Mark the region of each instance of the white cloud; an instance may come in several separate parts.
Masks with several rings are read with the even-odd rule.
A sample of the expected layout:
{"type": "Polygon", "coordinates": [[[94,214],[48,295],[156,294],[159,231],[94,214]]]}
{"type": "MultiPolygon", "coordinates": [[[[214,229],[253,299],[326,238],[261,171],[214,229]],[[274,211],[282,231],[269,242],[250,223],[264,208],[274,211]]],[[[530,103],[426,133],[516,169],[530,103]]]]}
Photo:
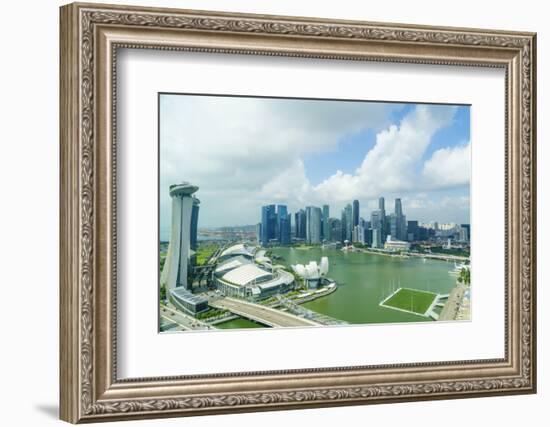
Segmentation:
{"type": "Polygon", "coordinates": [[[469,222],[470,206],[470,196],[452,193],[443,195],[439,192],[437,194],[417,193],[411,194],[402,198],[402,202],[408,219],[419,219],[423,221],[453,222],[460,223],[464,223],[469,222]]]}
{"type": "Polygon", "coordinates": [[[422,174],[427,183],[437,183],[438,188],[465,185],[470,182],[471,160],[471,145],[469,143],[463,146],[449,147],[440,149],[434,152],[431,158],[425,162],[422,174]]]}
{"type": "Polygon", "coordinates": [[[269,99],[226,97],[203,97],[175,95],[161,97],[160,166],[161,228],[169,223],[169,205],[168,186],[176,182],[190,181],[200,186],[198,195],[202,202],[201,211],[201,222],[209,226],[220,221],[220,210],[217,206],[223,207],[223,216],[228,224],[254,221],[243,219],[244,208],[233,212],[231,206],[245,203],[254,206],[250,211],[255,216],[258,204],[278,201],[288,203],[291,198],[296,202],[306,201],[307,195],[311,195],[311,187],[306,177],[301,158],[308,153],[334,150],[342,138],[365,129],[379,129],[389,124],[389,113],[399,107],[388,104],[370,104],[354,102],[341,102],[269,99]]]}
{"type": "Polygon", "coordinates": [[[417,165],[422,158],[436,131],[450,124],[455,111],[455,107],[449,107],[420,105],[403,118],[399,125],[393,125],[377,134],[375,146],[367,153],[361,165],[354,175],[346,174],[338,171],[314,189],[319,192],[325,197],[337,197],[348,200],[354,197],[375,197],[380,194],[402,192],[418,189],[419,183],[417,171],[417,165]]]}
{"type": "Polygon", "coordinates": [[[274,177],[268,182],[263,185],[260,191],[260,197],[266,201],[266,203],[285,202],[289,200],[294,200],[301,205],[306,202],[311,190],[311,186],[306,176],[304,164],[301,159],[296,159],[290,163],[290,167],[282,171],[274,177]]]}
{"type": "Polygon", "coordinates": [[[356,198],[361,201],[363,211],[368,206],[372,207],[371,199],[381,195],[401,197],[436,188],[435,183],[447,184],[461,181],[458,174],[447,175],[447,181],[433,180],[440,161],[455,164],[460,153],[450,150],[437,150],[422,170],[422,159],[435,133],[452,122],[455,107],[418,105],[397,124],[390,123],[391,113],[403,107],[394,104],[292,100],[263,99],[227,97],[177,96],[161,96],[160,167],[161,231],[169,227],[170,201],[167,189],[170,184],[187,180],[200,186],[198,196],[201,200],[200,225],[206,226],[256,223],[258,219],[260,205],[270,203],[285,203],[291,212],[310,204],[330,203],[332,215],[336,216],[343,205],[356,198]],[[374,147],[368,151],[354,174],[331,170],[326,171],[328,178],[314,187],[308,179],[302,159],[310,153],[329,152],[336,149],[343,139],[368,129],[377,132],[374,147]]]}

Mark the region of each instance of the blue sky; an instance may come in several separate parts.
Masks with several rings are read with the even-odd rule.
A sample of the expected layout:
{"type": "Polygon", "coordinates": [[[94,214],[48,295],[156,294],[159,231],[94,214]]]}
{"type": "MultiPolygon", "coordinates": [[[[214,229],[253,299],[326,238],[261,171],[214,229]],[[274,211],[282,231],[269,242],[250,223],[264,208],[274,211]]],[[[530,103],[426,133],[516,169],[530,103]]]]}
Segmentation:
{"type": "Polygon", "coordinates": [[[170,201],[167,189],[170,184],[188,180],[200,187],[197,196],[201,201],[199,226],[210,227],[258,223],[261,205],[272,203],[287,204],[291,213],[308,205],[330,204],[332,216],[339,217],[342,207],[356,198],[361,202],[361,215],[367,219],[379,196],[386,196],[386,210],[391,210],[395,197],[401,197],[407,219],[446,222],[469,222],[470,170],[470,107],[464,106],[390,103],[176,95],[160,95],[160,210],[161,238],[169,231],[170,201]]]}
{"type": "MultiPolygon", "coordinates": [[[[304,158],[307,176],[314,186],[320,183],[326,178],[326,171],[335,168],[347,173],[353,173],[355,169],[359,167],[366,153],[373,148],[376,142],[376,129],[370,128],[357,133],[343,137],[334,150],[310,154],[304,158]]],[[[450,146],[462,145],[470,140],[470,112],[469,107],[465,106],[457,109],[452,123],[448,126],[441,129],[435,133],[430,144],[425,151],[422,160],[427,161],[436,150],[450,146]]],[[[390,122],[399,123],[403,117],[415,108],[415,104],[395,104],[394,108],[390,114],[390,122]]],[[[418,162],[419,168],[422,163],[418,162]]]]}

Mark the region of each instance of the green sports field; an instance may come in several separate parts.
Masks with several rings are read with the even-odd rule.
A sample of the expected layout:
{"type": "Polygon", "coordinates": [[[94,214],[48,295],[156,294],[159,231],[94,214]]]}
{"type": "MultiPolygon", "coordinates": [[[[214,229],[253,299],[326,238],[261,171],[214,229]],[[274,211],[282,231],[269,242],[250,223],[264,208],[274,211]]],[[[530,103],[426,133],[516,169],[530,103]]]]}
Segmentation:
{"type": "Polygon", "coordinates": [[[384,301],[381,305],[389,308],[393,308],[422,315],[424,315],[437,296],[437,294],[430,292],[404,288],[401,288],[392,296],[388,299],[384,301]]]}

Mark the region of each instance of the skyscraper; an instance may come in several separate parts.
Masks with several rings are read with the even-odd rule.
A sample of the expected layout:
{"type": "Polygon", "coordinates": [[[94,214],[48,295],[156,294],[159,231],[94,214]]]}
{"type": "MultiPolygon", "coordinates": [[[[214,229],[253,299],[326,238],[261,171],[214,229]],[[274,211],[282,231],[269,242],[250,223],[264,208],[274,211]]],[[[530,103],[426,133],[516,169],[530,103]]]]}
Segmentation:
{"type": "Polygon", "coordinates": [[[314,244],[321,243],[321,228],[322,212],[319,207],[312,206],[308,206],[306,209],[306,239],[307,243],[314,244]]]}
{"type": "Polygon", "coordinates": [[[389,222],[388,224],[385,208],[385,201],[384,197],[380,197],[378,201],[378,208],[381,213],[381,235],[384,236],[382,240],[384,240],[386,235],[389,233],[389,222]]]}
{"type": "Polygon", "coordinates": [[[341,220],[334,218],[329,218],[330,230],[330,239],[328,240],[335,242],[340,242],[342,237],[342,225],[341,220]]]}
{"type": "MultiPolygon", "coordinates": [[[[392,221],[391,227],[391,231],[392,239],[402,240],[403,241],[407,240],[407,224],[405,215],[403,215],[401,199],[396,197],[395,201],[395,226],[392,221]]],[[[390,220],[394,221],[394,219],[390,220]]]]}
{"type": "Polygon", "coordinates": [[[371,213],[371,218],[372,240],[371,244],[373,248],[380,248],[382,244],[383,228],[384,221],[383,220],[383,214],[381,210],[376,210],[371,213]]]}
{"type": "Polygon", "coordinates": [[[395,201],[395,212],[396,216],[401,216],[402,214],[402,207],[401,200],[400,198],[396,198],[395,201]]]}
{"type": "Polygon", "coordinates": [[[382,224],[382,212],[379,210],[374,210],[371,214],[371,228],[375,229],[380,229],[382,224]]]}
{"type": "Polygon", "coordinates": [[[281,244],[291,244],[291,234],[290,236],[291,228],[291,218],[288,213],[286,205],[277,205],[277,217],[278,225],[277,230],[278,234],[277,238],[281,244]]]}
{"type": "Polygon", "coordinates": [[[346,239],[346,213],[345,209],[342,209],[341,213],[340,226],[341,235],[339,240],[342,242],[346,239]]]}
{"type": "Polygon", "coordinates": [[[412,220],[414,221],[407,221],[407,240],[410,241],[414,241],[419,240],[419,225],[417,220],[412,220]]]}
{"type": "Polygon", "coordinates": [[[303,239],[307,238],[306,237],[306,212],[302,209],[301,209],[295,213],[295,234],[296,238],[303,239]]]}
{"type": "Polygon", "coordinates": [[[372,228],[372,244],[371,244],[373,248],[380,248],[382,247],[382,243],[380,231],[380,228],[372,228]]]}
{"type": "Polygon", "coordinates": [[[196,251],[197,249],[198,228],[198,224],[199,210],[200,200],[192,196],[193,202],[191,217],[190,242],[190,246],[191,250],[196,251]]]}
{"type": "Polygon", "coordinates": [[[276,238],[277,219],[277,215],[275,209],[275,205],[268,205],[262,207],[261,212],[261,235],[260,237],[262,246],[266,246],[270,240],[276,238]]]}
{"type": "Polygon", "coordinates": [[[329,222],[329,206],[327,205],[323,205],[322,210],[322,215],[323,239],[327,241],[331,241],[331,230],[329,222]]]}
{"type": "Polygon", "coordinates": [[[354,227],[358,225],[359,225],[359,221],[360,215],[359,211],[360,207],[358,199],[353,201],[352,210],[352,231],[354,227]]]}
{"type": "Polygon", "coordinates": [[[353,231],[353,242],[356,243],[365,244],[365,230],[363,226],[361,225],[355,225],[353,231]]]}
{"type": "Polygon", "coordinates": [[[470,243],[469,242],[470,240],[470,224],[461,224],[460,229],[460,235],[461,241],[470,243]]]}
{"type": "Polygon", "coordinates": [[[378,209],[382,212],[382,216],[385,217],[385,201],[384,197],[380,197],[378,201],[379,203],[378,209]]]}
{"type": "Polygon", "coordinates": [[[345,208],[344,207],[345,225],[345,229],[343,226],[344,240],[346,240],[351,241],[352,239],[353,221],[352,214],[352,208],[351,204],[347,204],[345,208]]]}
{"type": "Polygon", "coordinates": [[[382,241],[385,241],[388,235],[391,235],[391,215],[393,214],[386,214],[384,218],[383,225],[383,232],[382,241]]]}
{"type": "Polygon", "coordinates": [[[368,227],[370,228],[365,228],[365,244],[372,246],[373,240],[373,232],[372,228],[368,227]]]}
{"type": "Polygon", "coordinates": [[[400,227],[399,232],[400,240],[405,241],[408,239],[408,226],[407,222],[406,215],[401,215],[400,227]]]}
{"type": "Polygon", "coordinates": [[[398,217],[396,213],[392,213],[389,217],[390,218],[389,225],[390,229],[390,233],[392,240],[400,240],[398,237],[398,232],[399,226],[398,221],[398,217]]]}
{"type": "MultiPolygon", "coordinates": [[[[171,290],[180,286],[190,290],[192,284],[188,282],[189,263],[191,252],[191,230],[194,202],[193,194],[198,191],[198,187],[187,182],[182,183],[170,186],[169,193],[172,199],[172,219],[170,240],[165,263],[161,276],[160,284],[165,286],[167,293],[171,290]]],[[[196,212],[198,224],[198,209],[196,212]]]]}

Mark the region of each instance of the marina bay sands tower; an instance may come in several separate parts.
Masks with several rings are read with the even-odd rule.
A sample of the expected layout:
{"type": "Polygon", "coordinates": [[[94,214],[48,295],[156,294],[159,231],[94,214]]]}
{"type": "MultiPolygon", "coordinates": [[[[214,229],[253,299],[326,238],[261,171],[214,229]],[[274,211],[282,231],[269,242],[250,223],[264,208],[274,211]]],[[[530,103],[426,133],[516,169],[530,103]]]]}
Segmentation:
{"type": "Polygon", "coordinates": [[[191,236],[196,236],[196,230],[191,229],[197,227],[198,213],[198,200],[192,196],[200,188],[187,182],[182,183],[170,186],[169,193],[172,199],[171,234],[165,264],[161,276],[161,284],[165,286],[167,293],[171,290],[177,287],[191,288],[191,283],[188,283],[188,271],[189,261],[191,254],[191,236]]]}

